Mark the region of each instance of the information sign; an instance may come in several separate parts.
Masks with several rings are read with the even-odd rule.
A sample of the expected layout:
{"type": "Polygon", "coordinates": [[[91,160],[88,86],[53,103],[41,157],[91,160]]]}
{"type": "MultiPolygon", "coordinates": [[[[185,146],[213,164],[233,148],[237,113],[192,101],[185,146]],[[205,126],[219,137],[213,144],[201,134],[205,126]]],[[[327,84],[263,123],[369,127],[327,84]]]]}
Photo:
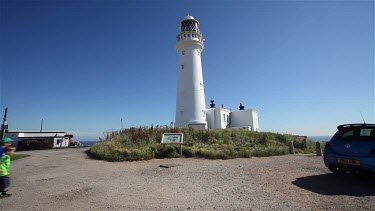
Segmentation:
{"type": "Polygon", "coordinates": [[[164,133],[162,137],[161,144],[183,144],[183,133],[164,133]]]}

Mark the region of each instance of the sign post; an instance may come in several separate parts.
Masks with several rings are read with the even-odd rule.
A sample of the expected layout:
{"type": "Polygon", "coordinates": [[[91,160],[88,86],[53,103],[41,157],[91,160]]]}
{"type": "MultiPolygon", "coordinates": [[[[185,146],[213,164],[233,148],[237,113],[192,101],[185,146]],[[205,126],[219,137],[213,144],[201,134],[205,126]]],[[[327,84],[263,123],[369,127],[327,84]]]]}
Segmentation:
{"type": "Polygon", "coordinates": [[[3,138],[4,138],[5,134],[6,133],[8,129],[8,125],[6,121],[7,115],[7,109],[9,108],[5,108],[5,112],[3,120],[3,123],[1,125],[0,140],[3,138]]]}
{"type": "Polygon", "coordinates": [[[183,137],[183,133],[163,133],[162,140],[161,139],[161,144],[163,144],[163,149],[165,149],[165,144],[179,144],[180,146],[180,155],[182,155],[182,151],[183,137]]]}

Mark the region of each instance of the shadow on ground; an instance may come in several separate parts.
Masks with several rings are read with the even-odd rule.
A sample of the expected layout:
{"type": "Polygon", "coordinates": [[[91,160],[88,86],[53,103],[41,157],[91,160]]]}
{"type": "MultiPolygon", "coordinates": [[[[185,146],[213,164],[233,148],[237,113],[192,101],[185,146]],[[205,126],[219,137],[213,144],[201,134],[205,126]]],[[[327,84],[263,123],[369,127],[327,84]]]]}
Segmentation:
{"type": "Polygon", "coordinates": [[[104,160],[102,159],[101,159],[90,152],[90,149],[86,150],[85,151],[87,158],[97,160],[104,160]]]}
{"type": "Polygon", "coordinates": [[[337,175],[332,173],[328,174],[324,174],[298,178],[291,183],[303,189],[314,192],[319,194],[328,195],[335,195],[358,196],[375,196],[375,176],[370,174],[364,175],[363,174],[357,175],[353,175],[349,174],[345,175],[337,175]]]}

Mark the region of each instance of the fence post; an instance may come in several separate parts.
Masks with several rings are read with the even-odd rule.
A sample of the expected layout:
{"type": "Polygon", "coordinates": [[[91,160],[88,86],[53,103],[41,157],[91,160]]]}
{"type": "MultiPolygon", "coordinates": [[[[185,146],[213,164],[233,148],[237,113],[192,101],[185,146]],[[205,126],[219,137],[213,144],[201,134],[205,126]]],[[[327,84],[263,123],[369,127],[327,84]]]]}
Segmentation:
{"type": "Polygon", "coordinates": [[[322,152],[321,143],[320,142],[316,142],[316,155],[318,156],[322,156],[322,152]]]}
{"type": "Polygon", "coordinates": [[[295,154],[294,146],[293,141],[290,141],[289,144],[289,153],[291,154],[295,154]]]}

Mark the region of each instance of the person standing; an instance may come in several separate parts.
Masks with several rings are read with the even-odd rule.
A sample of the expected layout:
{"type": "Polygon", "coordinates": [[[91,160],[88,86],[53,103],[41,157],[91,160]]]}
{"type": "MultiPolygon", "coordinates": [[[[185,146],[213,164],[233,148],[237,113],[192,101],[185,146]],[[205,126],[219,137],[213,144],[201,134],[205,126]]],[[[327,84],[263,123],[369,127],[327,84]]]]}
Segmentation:
{"type": "Polygon", "coordinates": [[[6,154],[2,157],[0,159],[0,198],[11,196],[12,194],[7,193],[10,185],[9,173],[9,169],[11,161],[11,157],[10,156],[15,153],[16,148],[12,146],[10,146],[4,149],[6,154]]]}

